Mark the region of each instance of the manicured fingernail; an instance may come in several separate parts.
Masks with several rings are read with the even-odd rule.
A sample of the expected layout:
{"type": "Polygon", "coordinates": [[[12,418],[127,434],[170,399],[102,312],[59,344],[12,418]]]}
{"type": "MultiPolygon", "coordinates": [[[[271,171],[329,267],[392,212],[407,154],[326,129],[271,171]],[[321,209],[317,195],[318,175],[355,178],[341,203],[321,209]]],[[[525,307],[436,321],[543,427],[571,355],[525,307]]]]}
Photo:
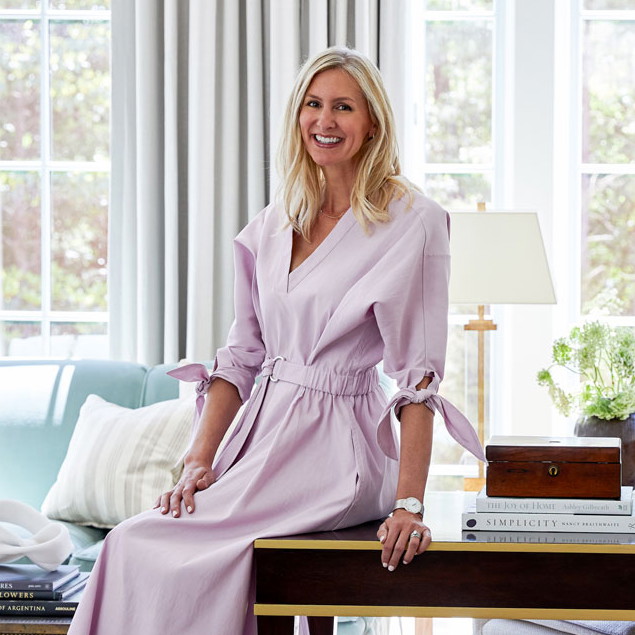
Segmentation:
{"type": "Polygon", "coordinates": [[[175,509],[172,513],[173,517],[177,517],[178,515],[178,513],[175,509]]]}
{"type": "Polygon", "coordinates": [[[160,508],[161,513],[165,513],[166,512],[166,508],[165,507],[161,507],[161,510],[160,508]]]}
{"type": "Polygon", "coordinates": [[[404,565],[406,565],[410,562],[408,561],[404,560],[402,561],[404,565]]]}
{"type": "Polygon", "coordinates": [[[380,544],[381,542],[382,544],[385,540],[385,535],[383,535],[379,537],[380,544]]]}
{"type": "Polygon", "coordinates": [[[395,569],[395,567],[391,565],[387,567],[389,572],[393,572],[395,569]]]}
{"type": "Polygon", "coordinates": [[[188,506],[187,509],[188,513],[190,513],[191,514],[193,510],[192,506],[188,506]]]}
{"type": "Polygon", "coordinates": [[[384,568],[387,568],[388,566],[388,564],[384,562],[382,564],[384,568]]]}

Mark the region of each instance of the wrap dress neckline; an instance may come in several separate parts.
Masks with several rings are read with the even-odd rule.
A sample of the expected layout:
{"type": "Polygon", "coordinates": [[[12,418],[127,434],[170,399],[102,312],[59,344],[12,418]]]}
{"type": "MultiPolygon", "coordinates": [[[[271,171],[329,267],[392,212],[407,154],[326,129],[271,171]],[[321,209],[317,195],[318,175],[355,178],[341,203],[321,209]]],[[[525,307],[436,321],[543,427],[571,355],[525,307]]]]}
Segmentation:
{"type": "Polygon", "coordinates": [[[356,220],[351,208],[349,208],[326,236],[319,244],[298,266],[291,270],[291,265],[293,253],[293,229],[290,225],[284,230],[287,235],[286,240],[286,248],[285,257],[286,267],[282,268],[283,273],[286,273],[285,287],[288,294],[291,291],[306,278],[306,276],[328,256],[347,233],[355,224],[356,220]]]}

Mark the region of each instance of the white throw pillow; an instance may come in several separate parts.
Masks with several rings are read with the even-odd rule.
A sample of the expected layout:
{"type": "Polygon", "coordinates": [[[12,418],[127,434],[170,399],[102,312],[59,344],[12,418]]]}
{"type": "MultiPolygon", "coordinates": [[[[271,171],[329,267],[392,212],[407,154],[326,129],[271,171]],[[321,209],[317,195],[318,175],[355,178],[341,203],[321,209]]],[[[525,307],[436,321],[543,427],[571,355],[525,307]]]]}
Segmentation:
{"type": "Polygon", "coordinates": [[[97,395],[89,395],[81,409],[66,455],[55,482],[42,505],[42,512],[50,518],[106,528],[110,528],[122,521],[152,507],[159,494],[170,489],[178,480],[182,467],[182,459],[190,440],[195,406],[193,398],[171,400],[136,409],[131,409],[107,402],[97,395]]]}

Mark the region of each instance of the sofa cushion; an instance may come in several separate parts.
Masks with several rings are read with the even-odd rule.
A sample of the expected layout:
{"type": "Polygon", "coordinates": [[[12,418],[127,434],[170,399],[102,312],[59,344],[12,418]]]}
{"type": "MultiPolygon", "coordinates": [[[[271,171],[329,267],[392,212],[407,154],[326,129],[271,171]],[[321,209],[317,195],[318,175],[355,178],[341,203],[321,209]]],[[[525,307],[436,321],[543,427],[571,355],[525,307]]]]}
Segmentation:
{"type": "Polygon", "coordinates": [[[136,409],[131,409],[110,403],[95,395],[90,395],[82,407],[64,460],[55,483],[44,500],[42,511],[50,518],[94,526],[109,528],[130,517],[152,507],[158,495],[171,488],[179,477],[182,459],[190,438],[195,404],[192,399],[171,400],[136,409]]]}
{"type": "Polygon", "coordinates": [[[79,565],[81,571],[91,571],[103,546],[104,541],[103,539],[96,543],[74,552],[70,560],[70,564],[74,564],[79,565]]]}
{"type": "MultiPolygon", "coordinates": [[[[25,360],[3,359],[0,363],[0,440],[0,498],[19,500],[39,509],[46,494],[54,482],[64,458],[81,407],[89,394],[97,394],[108,401],[127,407],[135,408],[143,405],[142,400],[148,368],[137,363],[102,360],[25,360]]],[[[164,399],[178,397],[178,381],[172,380],[171,392],[164,395],[164,399]]]]}

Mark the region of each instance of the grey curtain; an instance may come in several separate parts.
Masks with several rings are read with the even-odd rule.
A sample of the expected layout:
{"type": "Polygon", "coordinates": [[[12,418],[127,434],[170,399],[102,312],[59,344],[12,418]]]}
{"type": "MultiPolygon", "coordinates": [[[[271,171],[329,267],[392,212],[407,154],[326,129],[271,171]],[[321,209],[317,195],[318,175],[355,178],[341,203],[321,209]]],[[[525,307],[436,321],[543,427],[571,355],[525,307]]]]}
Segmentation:
{"type": "Polygon", "coordinates": [[[128,0],[112,0],[112,176],[109,244],[110,336],[112,357],[149,363],[174,362],[182,358],[209,359],[223,343],[233,316],[233,236],[270,200],[276,189],[275,156],[281,116],[299,65],[308,56],[332,44],[346,44],[358,48],[380,64],[399,122],[403,122],[403,40],[406,0],[128,0]]]}

